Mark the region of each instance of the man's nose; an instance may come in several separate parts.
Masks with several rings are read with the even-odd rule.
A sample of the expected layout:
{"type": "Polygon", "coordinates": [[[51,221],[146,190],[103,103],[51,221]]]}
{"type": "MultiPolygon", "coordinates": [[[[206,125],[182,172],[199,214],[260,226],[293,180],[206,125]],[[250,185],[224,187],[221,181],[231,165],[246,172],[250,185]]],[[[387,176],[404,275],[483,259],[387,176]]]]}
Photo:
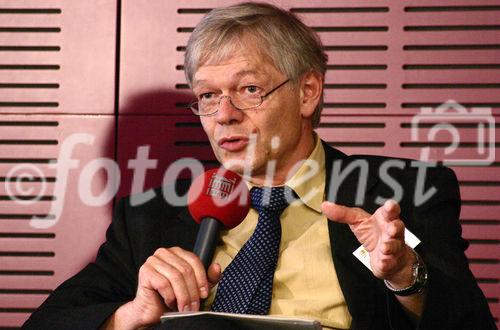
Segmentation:
{"type": "Polygon", "coordinates": [[[219,124],[223,124],[227,125],[236,122],[240,122],[243,118],[244,114],[233,105],[229,96],[223,96],[220,98],[218,111],[216,114],[216,119],[219,124]]]}

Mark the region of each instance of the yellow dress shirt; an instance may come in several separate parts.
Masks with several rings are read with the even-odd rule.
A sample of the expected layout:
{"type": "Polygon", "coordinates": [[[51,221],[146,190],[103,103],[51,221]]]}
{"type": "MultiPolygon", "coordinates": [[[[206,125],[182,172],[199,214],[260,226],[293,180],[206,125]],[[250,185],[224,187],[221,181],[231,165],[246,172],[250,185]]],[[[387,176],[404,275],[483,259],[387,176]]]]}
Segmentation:
{"type": "MultiPolygon", "coordinates": [[[[351,318],[341,290],[332,260],[327,218],[321,212],[320,204],[324,201],[325,177],[325,153],[317,136],[314,150],[306,161],[302,163],[298,170],[285,184],[293,189],[301,200],[290,205],[281,215],[282,233],[279,258],[274,276],[272,300],[269,314],[312,319],[319,321],[326,328],[349,329],[351,322],[351,318]]],[[[253,233],[258,220],[258,213],[252,208],[241,224],[231,230],[222,232],[221,240],[215,252],[214,261],[220,264],[223,270],[226,268],[253,233]]],[[[203,305],[203,309],[208,310],[214,300],[217,286],[210,291],[209,296],[203,305]]]]}

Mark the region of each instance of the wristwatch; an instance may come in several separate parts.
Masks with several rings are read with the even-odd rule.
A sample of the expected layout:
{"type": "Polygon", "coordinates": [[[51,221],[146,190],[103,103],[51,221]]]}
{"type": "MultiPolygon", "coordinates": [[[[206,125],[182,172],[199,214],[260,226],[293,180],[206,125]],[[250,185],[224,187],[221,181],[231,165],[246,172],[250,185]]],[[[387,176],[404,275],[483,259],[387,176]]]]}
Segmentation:
{"type": "Polygon", "coordinates": [[[427,270],[425,265],[423,261],[417,252],[412,249],[412,251],[416,257],[416,262],[412,266],[413,283],[409,286],[404,288],[398,289],[391,286],[387,280],[384,280],[385,285],[390,291],[396,295],[401,296],[407,296],[422,292],[426,286],[428,278],[427,270]]]}

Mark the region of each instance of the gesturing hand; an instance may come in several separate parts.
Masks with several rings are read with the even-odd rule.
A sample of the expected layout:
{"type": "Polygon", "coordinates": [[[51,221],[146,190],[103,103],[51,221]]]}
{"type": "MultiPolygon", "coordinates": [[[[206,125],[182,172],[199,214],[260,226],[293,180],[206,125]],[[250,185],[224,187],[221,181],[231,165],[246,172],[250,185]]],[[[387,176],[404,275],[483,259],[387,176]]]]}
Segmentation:
{"type": "Polygon", "coordinates": [[[376,277],[387,280],[395,287],[405,287],[411,284],[412,279],[411,266],[416,259],[410,248],[405,244],[404,237],[404,223],[399,219],[400,211],[399,205],[394,201],[388,200],[384,205],[380,207],[372,215],[360,208],[353,208],[340,205],[329,202],[323,202],[322,207],[322,211],[330,220],[342,223],[348,224],[356,237],[369,253],[372,270],[376,277]]]}

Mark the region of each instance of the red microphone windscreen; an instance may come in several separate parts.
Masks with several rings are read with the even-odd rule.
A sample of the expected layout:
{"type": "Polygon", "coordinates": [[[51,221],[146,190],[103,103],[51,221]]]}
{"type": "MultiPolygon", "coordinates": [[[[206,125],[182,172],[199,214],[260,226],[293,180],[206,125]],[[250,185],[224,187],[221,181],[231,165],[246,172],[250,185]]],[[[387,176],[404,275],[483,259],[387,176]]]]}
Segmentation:
{"type": "Polygon", "coordinates": [[[235,227],[242,222],[248,213],[250,206],[250,195],[247,186],[239,175],[221,167],[221,168],[209,170],[196,178],[192,183],[188,192],[188,208],[191,215],[199,224],[203,218],[212,217],[222,222],[227,230],[235,227]]]}

